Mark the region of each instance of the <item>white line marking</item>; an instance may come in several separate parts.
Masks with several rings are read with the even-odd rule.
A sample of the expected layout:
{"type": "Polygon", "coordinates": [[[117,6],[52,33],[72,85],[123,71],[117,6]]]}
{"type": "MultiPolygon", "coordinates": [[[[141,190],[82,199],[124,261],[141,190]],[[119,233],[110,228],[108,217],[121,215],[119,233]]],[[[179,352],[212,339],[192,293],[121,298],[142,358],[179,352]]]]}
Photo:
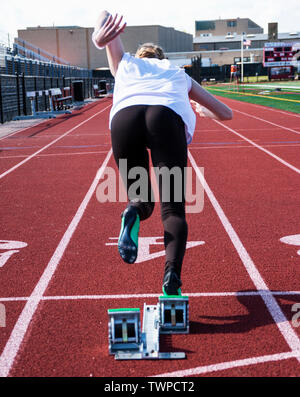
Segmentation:
{"type": "Polygon", "coordinates": [[[55,143],[76,129],[80,127],[84,124],[104,111],[110,107],[112,105],[108,105],[103,109],[96,113],[90,117],[69,130],[62,135],[45,146],[39,150],[35,152],[22,161],[6,171],[4,173],[0,174],[0,179],[4,177],[19,167],[27,162],[38,154],[54,144],[55,143]]]}
{"type": "MultiPolygon", "coordinates": [[[[198,133],[209,132],[222,132],[222,130],[220,129],[215,129],[203,128],[201,129],[195,129],[194,131],[195,133],[200,132],[198,133]]],[[[250,131],[257,131],[257,128],[248,128],[244,127],[246,128],[236,128],[237,131],[245,131],[243,132],[250,131]]],[[[274,128],[270,128],[272,127],[268,128],[259,128],[260,131],[270,131],[270,132],[274,131],[274,128]]],[[[294,129],[299,129],[300,127],[298,126],[294,127],[292,128],[294,129]]],[[[191,142],[190,146],[192,144],[191,142]]]]}
{"type": "Polygon", "coordinates": [[[29,325],[35,313],[43,295],[48,286],[67,247],[85,211],[87,206],[93,195],[110,158],[112,154],[112,149],[110,149],[101,167],[98,171],[86,195],[73,218],[41,277],[27,301],[16,323],[0,357],[0,377],[7,377],[26,333],[29,325]]]}
{"type": "MultiPolygon", "coordinates": [[[[259,272],[228,219],[199,169],[193,157],[189,151],[188,153],[189,159],[194,169],[220,220],[223,226],[234,246],[243,264],[251,279],[266,305],[268,310],[282,335],[290,347],[292,351],[298,351],[299,356],[300,354],[300,342],[299,338],[289,323],[287,319],[259,272]]],[[[299,363],[300,361],[300,356],[299,357],[299,363]]]]}
{"type": "MultiPolygon", "coordinates": [[[[81,295],[59,296],[44,296],[36,298],[42,301],[63,300],[108,300],[131,299],[152,298],[156,298],[162,295],[162,293],[146,293],[144,294],[127,294],[105,295],[81,295]]],[[[255,296],[261,296],[265,291],[238,291],[236,292],[214,292],[192,293],[184,293],[184,295],[194,298],[213,297],[222,297],[255,296]]],[[[272,295],[280,297],[300,295],[300,291],[269,291],[272,295]]],[[[28,301],[31,297],[0,297],[0,302],[28,301]]]]}
{"type": "MultiPolygon", "coordinates": [[[[259,110],[264,110],[268,112],[271,111],[275,112],[276,113],[281,113],[285,115],[299,118],[300,116],[299,114],[291,112],[278,109],[270,107],[270,106],[254,104],[254,103],[247,102],[246,104],[247,106],[250,105],[250,107],[255,107],[261,109],[259,110]]],[[[234,102],[236,105],[238,101],[238,103],[241,104],[241,101],[232,99],[233,98],[225,98],[219,95],[222,99],[225,99],[234,102]]],[[[242,103],[244,103],[243,101],[242,103]]],[[[217,97],[217,94],[216,95],[217,97]]]]}
{"type": "Polygon", "coordinates": [[[253,83],[255,84],[243,84],[243,87],[255,87],[262,88],[260,87],[269,88],[282,88],[283,90],[288,89],[293,89],[300,90],[300,86],[289,86],[284,84],[284,85],[265,84],[257,84],[253,83]]]}
{"type": "Polygon", "coordinates": [[[260,150],[264,152],[292,170],[300,174],[300,170],[276,155],[249,139],[245,137],[241,134],[237,132],[231,128],[217,120],[212,120],[222,126],[236,135],[237,135],[245,140],[260,150]]]}
{"type": "Polygon", "coordinates": [[[288,127],[283,126],[267,120],[261,118],[241,111],[236,109],[231,109],[237,112],[247,116],[264,122],[275,126],[279,128],[284,129],[286,130],[300,135],[300,132],[288,127]]]}
{"type": "MultiPolygon", "coordinates": [[[[37,155],[36,157],[38,158],[52,156],[58,156],[75,155],[79,155],[92,154],[107,153],[107,149],[106,151],[84,152],[77,152],[71,153],[73,152],[67,153],[59,153],[45,154],[37,155]]],[[[23,155],[20,155],[18,156],[10,156],[0,157],[0,161],[2,159],[19,158],[23,158],[27,156],[23,155]]]]}
{"type": "Polygon", "coordinates": [[[181,370],[167,373],[156,375],[152,375],[152,377],[180,377],[198,375],[213,372],[221,371],[233,368],[264,363],[289,359],[294,358],[300,359],[300,352],[293,351],[295,352],[291,352],[279,353],[270,355],[260,356],[243,359],[214,364],[203,366],[198,367],[185,370],[181,370]]]}
{"type": "MultiPolygon", "coordinates": [[[[61,135],[58,133],[54,133],[52,134],[45,134],[39,135],[39,134],[31,136],[23,136],[19,137],[19,139],[23,139],[27,141],[28,139],[32,140],[36,140],[46,138],[53,138],[61,135]]],[[[110,134],[106,133],[85,133],[85,132],[81,134],[79,133],[73,134],[72,137],[80,137],[80,138],[88,136],[98,136],[100,135],[107,136],[110,134]]],[[[49,126],[49,128],[51,127],[52,129],[52,126],[49,126]]],[[[1,132],[1,128],[0,126],[0,130],[1,132]]],[[[17,139],[16,137],[14,141],[17,139]]],[[[29,126],[28,128],[30,128],[29,126]]]]}
{"type": "MultiPolygon", "coordinates": [[[[245,145],[247,144],[243,145],[238,145],[214,146],[199,146],[201,147],[195,146],[190,146],[189,148],[190,150],[199,149],[230,149],[249,148],[255,148],[251,145],[245,145]]],[[[300,144],[290,144],[284,145],[280,144],[277,144],[273,145],[265,145],[261,147],[294,147],[299,147],[300,145],[300,144]]],[[[5,157],[8,158],[10,157],[5,157]]],[[[1,160],[1,156],[0,158],[1,160]]]]}

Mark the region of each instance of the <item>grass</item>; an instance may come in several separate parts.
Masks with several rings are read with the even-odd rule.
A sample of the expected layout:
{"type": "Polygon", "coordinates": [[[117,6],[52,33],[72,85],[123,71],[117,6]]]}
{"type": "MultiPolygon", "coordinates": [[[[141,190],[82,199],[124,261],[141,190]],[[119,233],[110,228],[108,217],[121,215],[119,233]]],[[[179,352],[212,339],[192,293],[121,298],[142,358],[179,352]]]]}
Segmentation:
{"type": "Polygon", "coordinates": [[[252,76],[255,80],[252,84],[245,81],[245,86],[241,85],[237,88],[236,84],[222,84],[205,87],[205,88],[214,95],[217,95],[245,102],[257,104],[271,107],[296,113],[300,113],[300,81],[278,82],[269,82],[260,86],[256,81],[256,76],[252,76]],[[288,88],[291,86],[297,88],[288,88]]]}

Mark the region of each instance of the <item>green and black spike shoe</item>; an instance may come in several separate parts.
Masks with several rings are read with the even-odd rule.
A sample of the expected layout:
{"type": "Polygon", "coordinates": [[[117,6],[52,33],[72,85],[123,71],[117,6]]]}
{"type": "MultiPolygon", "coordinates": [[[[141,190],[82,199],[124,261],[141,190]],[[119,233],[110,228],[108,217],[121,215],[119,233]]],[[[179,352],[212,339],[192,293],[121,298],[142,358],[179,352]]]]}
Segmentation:
{"type": "Polygon", "coordinates": [[[121,228],[119,237],[118,242],[118,250],[123,261],[130,264],[134,263],[136,261],[138,253],[138,237],[140,222],[140,218],[137,210],[134,206],[129,206],[122,214],[121,218],[122,218],[121,228]]]}
{"type": "Polygon", "coordinates": [[[182,283],[175,271],[172,268],[165,273],[163,281],[163,286],[162,288],[164,295],[170,296],[171,295],[177,295],[181,296],[181,291],[180,287],[182,286],[182,283]]]}

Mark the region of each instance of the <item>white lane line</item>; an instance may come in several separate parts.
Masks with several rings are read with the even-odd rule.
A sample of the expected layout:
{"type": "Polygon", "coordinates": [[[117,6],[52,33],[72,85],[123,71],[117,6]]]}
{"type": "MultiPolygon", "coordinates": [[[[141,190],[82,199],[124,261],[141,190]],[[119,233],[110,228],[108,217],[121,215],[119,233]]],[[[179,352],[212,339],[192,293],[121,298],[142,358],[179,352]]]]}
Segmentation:
{"type": "MultiPolygon", "coordinates": [[[[37,158],[53,156],[60,156],[83,155],[96,154],[107,153],[107,151],[90,151],[86,152],[68,152],[58,153],[42,154],[36,155],[37,158]]],[[[196,150],[205,149],[229,149],[250,148],[255,149],[252,145],[248,145],[244,144],[243,145],[239,145],[213,146],[190,146],[190,150],[191,150],[198,149],[196,150]]],[[[269,147],[291,147],[293,148],[300,147],[300,144],[278,144],[270,145],[266,144],[268,145],[261,146],[266,148],[269,147]]],[[[13,155],[9,156],[0,156],[0,160],[5,159],[21,158],[25,158],[28,156],[26,155],[18,155],[16,156],[13,155]]]]}
{"type": "Polygon", "coordinates": [[[4,177],[15,170],[16,169],[24,164],[43,151],[48,148],[61,139],[72,132],[73,131],[92,119],[110,107],[112,105],[108,105],[103,109],[93,115],[69,130],[62,135],[45,146],[32,154],[22,161],[6,171],[4,173],[0,174],[0,179],[4,177]]]}
{"type": "Polygon", "coordinates": [[[278,128],[280,128],[297,134],[300,135],[300,132],[294,129],[280,125],[270,121],[264,119],[250,114],[248,113],[243,112],[239,110],[231,108],[235,111],[244,115],[258,120],[272,125],[278,128]]]}
{"type": "Polygon", "coordinates": [[[253,83],[251,84],[243,84],[243,87],[255,87],[262,88],[260,87],[267,88],[280,88],[284,90],[293,89],[294,89],[299,92],[300,86],[291,86],[283,84],[282,85],[266,84],[256,83],[258,84],[253,83]]]}
{"type": "MultiPolygon", "coordinates": [[[[152,298],[156,298],[162,295],[162,293],[147,293],[143,294],[127,294],[105,295],[87,295],[45,296],[36,298],[42,301],[63,300],[108,300],[131,299],[152,298]]],[[[261,296],[265,291],[238,291],[236,292],[214,292],[192,293],[184,293],[184,295],[195,298],[210,297],[227,297],[250,296],[261,296]]],[[[283,297],[287,297],[296,295],[300,295],[300,291],[269,291],[274,296],[283,297]]],[[[0,302],[5,302],[26,301],[30,299],[30,297],[0,297],[0,302]]]]}
{"type": "MultiPolygon", "coordinates": [[[[203,127],[205,128],[199,129],[195,129],[194,131],[195,133],[200,132],[198,133],[209,132],[221,132],[224,130],[220,129],[210,129],[203,127]]],[[[242,131],[246,132],[251,131],[257,131],[257,128],[248,128],[244,127],[246,128],[236,128],[236,131],[242,131]]],[[[259,131],[266,131],[274,132],[274,128],[268,127],[270,128],[259,128],[259,131]]],[[[300,129],[299,125],[295,127],[292,128],[294,129],[300,129]]],[[[189,144],[192,145],[193,143],[189,144]]]]}
{"type": "MultiPolygon", "coordinates": [[[[255,148],[251,145],[228,145],[226,146],[199,146],[201,147],[195,146],[190,146],[189,150],[200,149],[230,149],[249,148],[255,148]]],[[[300,145],[300,144],[290,144],[284,145],[278,144],[276,145],[265,145],[262,147],[294,147],[299,147],[300,145]]],[[[5,157],[8,158],[10,157],[5,157]]],[[[1,160],[1,156],[0,158],[1,160]]]]}
{"type": "Polygon", "coordinates": [[[176,371],[157,375],[153,375],[150,377],[181,377],[197,375],[220,371],[240,367],[259,364],[264,363],[273,362],[295,358],[300,359],[300,352],[294,352],[289,352],[260,356],[243,359],[225,362],[203,366],[201,366],[189,369],[176,371]]]}
{"type": "Polygon", "coordinates": [[[67,229],[48,264],[23,309],[16,323],[0,357],[0,377],[4,377],[8,376],[25,335],[29,325],[35,313],[43,295],[49,284],[66,249],[94,193],[108,163],[112,154],[112,149],[110,149],[101,167],[98,171],[87,193],[67,229]]]}
{"type": "MultiPolygon", "coordinates": [[[[77,152],[71,153],[73,152],[67,153],[59,153],[45,154],[41,154],[36,156],[37,158],[53,156],[60,156],[77,155],[96,154],[107,153],[107,149],[106,151],[102,151],[86,152],[77,152]]],[[[17,156],[10,156],[0,157],[0,161],[2,159],[19,158],[23,158],[27,156],[21,155],[17,156]]]]}
{"type": "MultiPolygon", "coordinates": [[[[36,140],[46,138],[53,138],[61,135],[58,133],[54,133],[52,134],[48,134],[29,136],[24,136],[18,137],[21,139],[28,140],[28,139],[32,140],[36,140]]],[[[101,135],[106,136],[110,133],[108,132],[104,133],[98,132],[100,133],[86,133],[84,132],[83,134],[77,133],[78,134],[73,134],[72,137],[80,137],[93,136],[97,136],[101,135]]],[[[0,130],[1,132],[1,128],[0,130]]],[[[17,139],[16,137],[15,139],[17,139]]]]}
{"type": "Polygon", "coordinates": [[[300,116],[299,114],[286,111],[277,109],[270,107],[262,106],[254,104],[251,104],[251,105],[260,109],[262,109],[268,111],[272,111],[276,113],[280,113],[286,115],[286,116],[290,116],[300,118],[300,116]]]}
{"type": "MultiPolygon", "coordinates": [[[[276,113],[280,113],[285,115],[299,118],[300,116],[299,114],[282,110],[274,108],[273,108],[269,106],[260,105],[248,102],[244,104],[248,106],[249,107],[255,107],[261,109],[259,110],[264,110],[267,112],[272,111],[276,113]]],[[[238,103],[241,104],[241,101],[232,99],[233,98],[227,98],[225,99],[231,101],[236,104],[238,103]]],[[[225,98],[219,95],[223,100],[225,98]]],[[[242,104],[244,103],[243,101],[242,104]]],[[[217,94],[216,95],[217,97],[217,94]]]]}
{"type": "Polygon", "coordinates": [[[292,170],[300,174],[300,169],[297,168],[292,165],[273,153],[249,139],[244,136],[226,125],[217,120],[212,120],[216,123],[222,126],[231,132],[238,136],[242,138],[246,141],[260,150],[264,152],[278,161],[292,170]]]}
{"type": "MultiPolygon", "coordinates": [[[[188,152],[189,159],[204,189],[222,224],[237,252],[244,266],[256,288],[260,294],[268,310],[282,335],[290,347],[292,351],[296,351],[300,354],[300,342],[299,338],[290,324],[259,272],[236,232],[226,216],[224,212],[202,174],[190,152],[188,152]]],[[[300,361],[300,356],[299,357],[299,363],[300,361]]]]}

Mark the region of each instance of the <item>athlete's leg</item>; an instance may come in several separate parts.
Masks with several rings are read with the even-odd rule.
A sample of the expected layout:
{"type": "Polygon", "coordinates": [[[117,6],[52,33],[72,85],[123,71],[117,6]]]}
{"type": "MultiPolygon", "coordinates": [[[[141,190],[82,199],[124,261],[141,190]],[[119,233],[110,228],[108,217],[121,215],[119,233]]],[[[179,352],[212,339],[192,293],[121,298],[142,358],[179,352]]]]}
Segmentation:
{"type": "Polygon", "coordinates": [[[146,145],[145,128],[145,110],[146,106],[138,105],[125,108],[118,112],[113,118],[111,125],[111,135],[113,154],[121,175],[123,181],[126,187],[129,201],[128,206],[136,207],[138,211],[141,220],[147,219],[152,214],[154,207],[154,201],[151,200],[152,195],[151,184],[149,176],[149,158],[146,145]],[[141,189],[137,191],[131,188],[137,182],[141,182],[141,189]],[[138,171],[135,178],[130,177],[130,172],[135,170],[138,171]],[[120,166],[123,160],[125,167],[120,166]],[[138,172],[140,169],[143,174],[142,175],[138,172]],[[146,181],[143,179],[146,175],[146,181]],[[126,159],[126,165],[124,162],[126,159]]]}
{"type": "Polygon", "coordinates": [[[118,242],[118,250],[123,260],[128,263],[132,263],[136,260],[138,252],[138,240],[139,224],[140,220],[146,219],[152,214],[154,207],[154,202],[151,201],[151,185],[149,175],[149,158],[145,141],[145,106],[132,106],[119,111],[114,117],[111,124],[111,135],[113,152],[115,160],[119,168],[120,173],[126,188],[129,201],[126,209],[122,215],[122,220],[121,229],[118,242]],[[139,189],[134,185],[137,181],[140,186],[139,189]]]}
{"type": "Polygon", "coordinates": [[[166,253],[166,260],[164,282],[168,294],[174,294],[181,285],[180,279],[182,264],[186,248],[186,244],[188,231],[188,226],[185,217],[185,169],[187,165],[187,146],[185,134],[185,126],[180,116],[167,107],[161,106],[148,106],[146,113],[147,137],[147,144],[150,148],[153,165],[158,168],[159,174],[158,180],[161,205],[161,214],[164,230],[164,241],[166,253]],[[163,172],[165,166],[165,170],[170,170],[170,186],[164,178],[169,176],[163,172]],[[179,281],[174,283],[174,272],[179,281]]]}

